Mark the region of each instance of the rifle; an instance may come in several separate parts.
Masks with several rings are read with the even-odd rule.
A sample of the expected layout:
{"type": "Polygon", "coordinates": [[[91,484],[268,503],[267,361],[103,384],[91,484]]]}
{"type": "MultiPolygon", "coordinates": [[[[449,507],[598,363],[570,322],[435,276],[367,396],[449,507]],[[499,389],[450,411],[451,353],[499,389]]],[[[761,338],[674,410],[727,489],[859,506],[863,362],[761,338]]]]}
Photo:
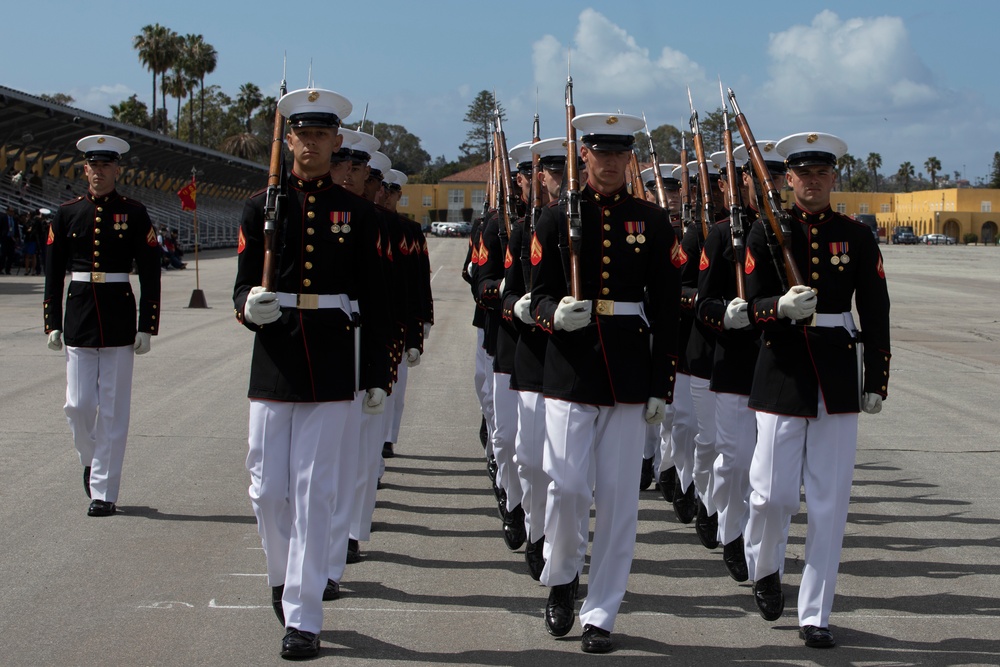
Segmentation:
{"type": "Polygon", "coordinates": [[[737,174],[733,150],[732,138],[729,127],[728,108],[723,92],[720,78],[720,94],[722,98],[723,120],[724,131],[723,136],[726,158],[727,194],[729,201],[731,234],[734,258],[737,296],[745,301],[744,259],[745,255],[745,214],[739,199],[739,192],[735,182],[737,174]]]}
{"type": "Polygon", "coordinates": [[[489,181],[487,185],[487,191],[483,206],[483,218],[485,218],[494,204],[496,196],[496,165],[494,147],[493,142],[488,142],[488,150],[490,170],[489,181]]]}
{"type": "Polygon", "coordinates": [[[685,135],[681,131],[682,139],[682,145],[680,153],[681,169],[681,192],[682,208],[681,215],[682,225],[685,230],[694,223],[692,213],[690,185],[690,176],[687,164],[688,152],[687,152],[685,135]]]}
{"type": "Polygon", "coordinates": [[[629,163],[631,174],[630,173],[632,196],[645,200],[645,188],[641,176],[641,172],[636,152],[633,148],[630,152],[630,163],[629,163]]]}
{"type": "MultiPolygon", "coordinates": [[[[287,200],[286,183],[286,168],[283,156],[284,126],[285,120],[276,108],[273,128],[271,152],[264,211],[264,256],[262,285],[266,291],[274,291],[277,266],[275,254],[275,236],[278,229],[284,224],[285,204],[287,200]]],[[[287,93],[285,64],[283,64],[283,76],[279,89],[279,99],[287,93]]]]}
{"type": "Polygon", "coordinates": [[[581,197],[577,159],[577,136],[572,121],[576,114],[573,99],[573,84],[571,75],[568,75],[565,91],[566,117],[567,155],[565,178],[567,205],[568,244],[570,271],[570,292],[573,299],[581,300],[583,295],[580,265],[580,253],[582,245],[582,230],[581,197]]]}
{"type": "Polygon", "coordinates": [[[693,141],[698,162],[699,174],[699,189],[702,201],[702,227],[704,238],[707,238],[709,226],[715,222],[710,180],[703,140],[700,130],[700,125],[697,112],[694,108],[689,86],[687,90],[689,101],[691,111],[690,122],[690,128],[693,135],[693,141]]]}
{"type": "Polygon", "coordinates": [[[499,184],[498,201],[505,234],[501,234],[501,240],[510,239],[511,227],[510,213],[512,206],[511,177],[509,157],[500,112],[494,94],[495,110],[494,108],[495,125],[494,140],[499,167],[499,184]]]}
{"type": "MultiPolygon", "coordinates": [[[[530,257],[530,254],[525,252],[530,245],[530,238],[534,233],[536,223],[542,207],[542,189],[538,177],[540,169],[540,156],[536,153],[532,153],[532,160],[530,234],[528,229],[522,229],[522,270],[524,275],[525,290],[529,292],[531,287],[530,272],[530,263],[523,261],[524,257],[530,257]]],[[[540,126],[539,117],[536,110],[533,121],[532,140],[533,144],[540,141],[540,126]]]]}
{"type": "Polygon", "coordinates": [[[656,191],[656,196],[658,205],[669,213],[665,188],[654,144],[643,111],[642,115],[646,134],[648,142],[648,149],[653,165],[654,176],[656,191]]]}
{"type": "Polygon", "coordinates": [[[734,92],[730,88],[727,93],[735,114],[735,121],[747,148],[752,165],[765,194],[766,206],[762,206],[767,216],[770,228],[777,243],[780,247],[784,263],[784,274],[779,270],[779,278],[787,278],[787,285],[782,279],[782,289],[787,290],[790,285],[801,285],[805,284],[791,250],[791,217],[782,207],[780,193],[773,183],[767,166],[745,117],[739,108],[734,92]]]}

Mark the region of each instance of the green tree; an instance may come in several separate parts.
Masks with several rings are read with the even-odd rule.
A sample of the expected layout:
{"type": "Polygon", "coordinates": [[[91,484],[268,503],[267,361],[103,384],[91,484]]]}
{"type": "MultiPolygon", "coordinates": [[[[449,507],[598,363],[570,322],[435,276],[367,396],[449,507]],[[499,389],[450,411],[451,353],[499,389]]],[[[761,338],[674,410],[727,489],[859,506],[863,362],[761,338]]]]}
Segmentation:
{"type": "MultiPolygon", "coordinates": [[[[166,72],[172,67],[177,51],[177,33],[157,23],[152,25],[147,25],[142,28],[140,34],[133,38],[133,48],[138,51],[138,57],[143,66],[151,72],[153,81],[153,107],[151,117],[151,129],[155,131],[158,117],[156,103],[156,94],[157,88],[156,79],[157,75],[165,76],[166,72]]],[[[163,96],[165,108],[165,92],[163,96]]]]}
{"type": "Polygon", "coordinates": [[[172,97],[177,98],[177,112],[175,128],[175,138],[180,139],[181,104],[193,91],[197,85],[197,80],[189,76],[184,69],[182,61],[178,61],[173,72],[164,79],[164,90],[172,97]]]}
{"type": "MultiPolygon", "coordinates": [[[[993,157],[991,173],[991,179],[989,185],[990,188],[995,188],[1000,189],[1000,152],[995,152],[993,157]]],[[[959,179],[956,171],[956,181],[959,179]]]]}
{"type": "Polygon", "coordinates": [[[254,132],[253,124],[254,112],[263,104],[264,98],[259,87],[251,81],[241,85],[239,94],[232,109],[240,117],[242,124],[241,131],[225,138],[219,148],[223,151],[248,160],[259,160],[264,157],[270,144],[254,132]]]}
{"type": "MultiPolygon", "coordinates": [[[[205,90],[204,100],[205,104],[205,115],[202,127],[204,131],[204,142],[198,142],[207,147],[221,151],[221,145],[226,138],[239,134],[245,130],[243,119],[232,99],[222,91],[218,85],[208,85],[205,90]]],[[[182,115],[181,128],[182,135],[190,134],[190,116],[189,109],[182,107],[182,115]]]]}
{"type": "MultiPolygon", "coordinates": [[[[394,168],[408,175],[416,174],[429,165],[432,157],[421,147],[421,140],[410,132],[402,125],[379,123],[369,120],[364,124],[381,143],[380,151],[390,159],[394,168]]],[[[349,128],[357,131],[360,121],[349,128]]]]}
{"type": "Polygon", "coordinates": [[[900,165],[897,175],[898,179],[903,183],[904,192],[910,192],[910,181],[915,175],[915,168],[908,160],[900,165]]]}
{"type": "MultiPolygon", "coordinates": [[[[700,119],[699,124],[706,156],[710,157],[712,153],[722,150],[724,150],[724,135],[725,131],[724,126],[723,111],[720,107],[715,110],[703,116],[699,113],[700,119]]],[[[730,122],[730,137],[735,130],[735,123],[730,122]]],[[[734,140],[734,144],[740,143],[734,140]]]]}
{"type": "Polygon", "coordinates": [[[942,167],[940,160],[933,156],[925,160],[924,166],[930,176],[932,190],[936,188],[936,174],[941,171],[942,167]]]}
{"type": "Polygon", "coordinates": [[[407,182],[412,183],[432,184],[437,183],[443,178],[458,172],[465,168],[462,162],[456,161],[450,162],[442,155],[436,158],[421,170],[415,174],[410,176],[407,182]]]}
{"type": "Polygon", "coordinates": [[[494,110],[499,109],[501,120],[506,120],[506,114],[504,108],[495,99],[494,94],[487,90],[481,90],[468,108],[464,121],[473,126],[467,133],[466,141],[459,146],[460,152],[459,161],[464,164],[475,164],[486,162],[489,158],[489,147],[491,142],[495,124],[495,117],[494,110]]]}
{"type": "MultiPolygon", "coordinates": [[[[199,84],[200,110],[199,133],[199,143],[204,145],[204,133],[205,111],[204,97],[205,89],[204,81],[206,75],[214,72],[218,61],[218,55],[216,49],[210,44],[204,41],[203,35],[188,34],[184,39],[184,47],[186,70],[191,77],[198,79],[199,84]]],[[[192,115],[189,119],[189,141],[193,143],[193,104],[188,112],[192,115]]]]}
{"type": "Polygon", "coordinates": [[[849,153],[846,153],[838,159],[837,164],[838,177],[840,178],[841,182],[845,184],[845,190],[851,190],[852,174],[857,165],[857,159],[849,153]],[[842,173],[846,171],[846,179],[844,178],[842,173]]]}
{"type": "Polygon", "coordinates": [[[67,106],[71,105],[76,101],[71,95],[63,93],[55,93],[51,95],[45,94],[38,95],[40,98],[46,101],[67,106]]]}
{"type": "MultiPolygon", "coordinates": [[[[661,163],[678,163],[680,158],[681,133],[674,125],[664,124],[650,131],[658,159],[661,163]]],[[[648,141],[644,130],[635,134],[639,162],[650,162],[648,141]]]]}
{"type": "Polygon", "coordinates": [[[133,125],[139,127],[148,127],[150,123],[150,117],[147,105],[138,99],[137,94],[133,94],[128,98],[117,105],[110,105],[111,117],[116,121],[133,125]]]}
{"type": "Polygon", "coordinates": [[[878,176],[877,169],[882,166],[882,156],[878,153],[870,152],[866,160],[867,167],[873,173],[873,192],[878,192],[878,176]]]}

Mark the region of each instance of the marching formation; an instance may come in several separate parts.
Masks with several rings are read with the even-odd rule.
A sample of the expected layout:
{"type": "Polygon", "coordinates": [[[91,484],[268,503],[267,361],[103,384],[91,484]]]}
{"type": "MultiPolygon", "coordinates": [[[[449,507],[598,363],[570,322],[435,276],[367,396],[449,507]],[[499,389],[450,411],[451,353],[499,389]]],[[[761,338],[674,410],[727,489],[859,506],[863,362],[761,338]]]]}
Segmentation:
{"type": "Polygon", "coordinates": [[[706,549],[720,549],[725,570],[737,583],[752,580],[753,599],[764,620],[776,621],[784,610],[782,578],[789,527],[804,488],[809,517],[804,568],[797,603],[800,638],[811,648],[833,647],[829,623],[853,477],[859,412],[878,413],[886,396],[890,360],[889,301],[881,255],[869,229],[830,208],[836,160],[848,150],[842,139],[820,132],[797,133],[778,141],[756,141],[731,89],[723,98],[725,150],[707,154],[692,103],[690,136],[696,159],[688,161],[686,135],[679,164],[660,164],[650,137],[651,166],[641,172],[633,144],[646,119],[620,113],[576,114],[570,77],[566,89],[566,134],[542,140],[536,115],[532,139],[508,149],[498,107],[495,116],[491,180],[483,216],[474,222],[463,273],[474,295],[477,342],[474,381],[483,416],[480,436],[498,505],[503,539],[511,552],[523,546],[528,575],[549,588],[543,619],[551,636],[566,636],[580,617],[584,653],[613,651],[612,631],[626,588],[634,551],[639,494],[655,482],[679,522],[691,524],[706,549]],[[733,148],[728,122],[730,103],[743,144],[733,148]],[[790,207],[783,202],[779,178],[790,188],[790,207]],[[586,574],[586,595],[578,586],[586,574]]]}
{"type": "MultiPolygon", "coordinates": [[[[477,341],[474,384],[482,409],[481,440],[508,550],[523,550],[528,575],[548,588],[543,621],[551,636],[567,636],[579,615],[584,653],[611,652],[615,621],[626,592],[634,552],[640,492],[655,482],[679,522],[691,525],[707,550],[720,549],[725,570],[737,582],[752,581],[752,597],[764,620],[776,621],[784,611],[782,580],[789,527],[804,486],[809,521],[797,607],[800,636],[810,648],[834,646],[829,624],[853,477],[859,412],[878,413],[887,391],[890,358],[889,303],[882,257],[868,228],[830,209],[836,160],[848,150],[842,139],[820,132],[795,133],[779,141],[756,141],[732,91],[723,100],[725,149],[708,154],[692,104],[690,136],[696,159],[689,161],[685,135],[680,164],[660,164],[650,137],[651,166],[642,171],[633,144],[646,119],[618,112],[576,114],[571,77],[566,83],[566,131],[543,140],[536,115],[531,139],[508,149],[499,107],[494,114],[492,173],[484,213],[475,221],[462,274],[474,294],[477,341]],[[728,126],[730,104],[743,144],[734,148],[728,126]],[[787,209],[778,186],[782,178],[790,191],[787,209]]],[[[395,212],[406,176],[393,168],[373,135],[341,128],[353,105],[336,91],[308,88],[285,94],[283,85],[275,120],[268,186],[247,200],[240,223],[233,315],[255,334],[249,384],[249,494],[264,550],[273,609],[285,632],[280,655],[291,659],[317,656],[325,601],[337,599],[346,565],[362,559],[385,459],[395,455],[409,369],[419,364],[434,318],[427,244],[418,224],[395,212]]],[[[147,352],[159,326],[159,261],[155,234],[144,206],[116,193],[120,157],[130,146],[116,137],[97,135],[80,140],[90,192],[60,207],[48,232],[44,316],[49,348],[67,350],[66,413],[81,462],[91,517],[115,515],[127,434],[133,357],[147,352]],[[135,269],[141,289],[137,304],[128,276],[135,269]]]]}

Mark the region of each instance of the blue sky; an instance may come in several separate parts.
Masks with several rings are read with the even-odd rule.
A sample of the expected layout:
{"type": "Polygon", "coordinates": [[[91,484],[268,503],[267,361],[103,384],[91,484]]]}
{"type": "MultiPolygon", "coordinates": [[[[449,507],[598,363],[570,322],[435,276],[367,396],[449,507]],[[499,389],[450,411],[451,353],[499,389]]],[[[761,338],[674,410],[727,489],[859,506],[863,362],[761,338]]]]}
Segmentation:
{"type": "Polygon", "coordinates": [[[315,84],[344,93],[355,105],[354,122],[368,102],[370,119],[405,125],[432,155],[455,159],[468,127],[461,119],[478,90],[495,88],[508,113],[508,145],[528,139],[537,98],[543,137],[564,132],[563,87],[570,48],[577,111],[645,112],[651,128],[666,122],[680,127],[687,119],[686,85],[703,115],[719,106],[717,76],[734,89],[758,140],[804,131],[827,131],[841,136],[857,158],[880,152],[886,174],[908,160],[921,172],[927,156],[937,156],[948,174],[959,171],[971,180],[988,175],[994,152],[1000,150],[1000,89],[997,85],[996,27],[1000,22],[1000,3],[978,1],[836,2],[693,2],[625,0],[578,3],[551,0],[486,2],[350,2],[282,3],[282,12],[252,0],[104,1],[37,0],[4,4],[5,44],[0,84],[35,94],[62,92],[72,94],[81,108],[108,115],[108,106],[136,93],[149,104],[152,77],[139,63],[130,41],[144,25],[158,22],[182,34],[201,33],[220,53],[218,69],[206,81],[235,96],[240,84],[252,80],[268,94],[277,93],[283,51],[287,51],[289,88],[304,87],[311,58],[315,84]],[[307,14],[287,7],[314,6],[307,14]]]}

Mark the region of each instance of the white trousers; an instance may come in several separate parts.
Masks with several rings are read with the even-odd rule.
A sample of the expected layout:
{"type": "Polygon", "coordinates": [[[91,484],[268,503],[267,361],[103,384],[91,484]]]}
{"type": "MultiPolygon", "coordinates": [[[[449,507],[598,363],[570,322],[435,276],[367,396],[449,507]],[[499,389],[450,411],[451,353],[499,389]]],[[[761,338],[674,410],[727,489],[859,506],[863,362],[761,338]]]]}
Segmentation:
{"type": "Polygon", "coordinates": [[[91,467],[90,486],[92,498],[112,502],[118,500],[130,415],[130,404],[134,354],[133,346],[90,348],[66,346],[67,372],[66,402],[64,408],[81,464],[91,467]]]}
{"type": "Polygon", "coordinates": [[[495,426],[492,436],[493,452],[497,462],[497,485],[507,493],[507,511],[513,510],[521,502],[523,494],[515,456],[516,446],[515,441],[518,428],[518,393],[510,389],[510,374],[497,373],[493,375],[494,389],[493,393],[495,426]]]}
{"type": "Polygon", "coordinates": [[[384,412],[385,433],[383,442],[397,444],[405,402],[405,396],[408,378],[408,368],[405,357],[399,364],[397,371],[397,379],[393,386],[392,393],[386,397],[386,406],[384,412]]]}
{"type": "MultiPolygon", "coordinates": [[[[246,465],[251,477],[249,492],[267,562],[268,583],[272,586],[284,585],[283,606],[287,627],[317,633],[322,630],[322,595],[328,578],[331,518],[353,492],[357,469],[358,415],[354,402],[293,403],[250,400],[249,449],[246,465]]],[[[346,559],[347,520],[343,522],[343,551],[346,559]]]]}
{"type": "Polygon", "coordinates": [[[756,442],[756,413],[748,408],[748,396],[720,392],[716,396],[716,457],[713,469],[711,498],[718,513],[719,539],[724,546],[743,534],[749,514],[749,501],[750,489],[749,472],[756,442]]]}
{"type": "Polygon", "coordinates": [[[548,489],[544,534],[548,548],[548,559],[541,576],[541,584],[552,586],[571,582],[578,572],[580,548],[586,549],[588,534],[580,529],[589,516],[591,504],[595,505],[595,523],[588,582],[588,594],[581,607],[579,617],[582,625],[592,624],[611,632],[625,592],[635,546],[639,492],[640,461],[645,432],[642,405],[620,404],[613,407],[599,407],[546,398],[546,440],[542,467],[551,479],[548,489]],[[591,468],[594,473],[593,494],[590,485],[591,468]]]}
{"type": "Polygon", "coordinates": [[[676,409],[673,403],[666,405],[665,417],[661,424],[650,428],[658,429],[659,435],[659,449],[658,462],[656,466],[657,476],[661,473],[675,466],[672,457],[671,448],[672,450],[672,431],[674,418],[676,414],[676,409]]]}
{"type": "Polygon", "coordinates": [[[360,430],[358,464],[355,488],[353,496],[349,534],[350,538],[367,542],[370,538],[371,524],[376,501],[377,486],[383,463],[381,454],[384,440],[386,422],[390,417],[385,414],[371,415],[362,412],[362,403],[366,394],[360,393],[354,404],[359,414],[360,430]]]}
{"type": "Polygon", "coordinates": [[[674,412],[670,434],[670,457],[676,469],[677,477],[680,482],[682,491],[686,491],[693,481],[695,450],[695,436],[698,428],[691,388],[692,375],[677,373],[676,377],[673,402],[674,412]]]}
{"type": "Polygon", "coordinates": [[[522,492],[521,504],[525,514],[525,524],[529,542],[535,542],[544,536],[544,521],[547,491],[550,480],[543,469],[543,456],[546,436],[545,423],[545,400],[540,392],[516,391],[518,402],[518,422],[515,440],[515,459],[522,492]]]}
{"type": "Polygon", "coordinates": [[[486,353],[482,346],[484,341],[484,330],[477,328],[477,336],[476,359],[474,380],[477,394],[479,398],[487,429],[487,442],[485,454],[488,458],[492,453],[492,446],[493,435],[496,425],[494,414],[492,357],[486,353]]]}
{"type": "Polygon", "coordinates": [[[803,574],[797,603],[799,624],[827,627],[832,606],[849,506],[857,441],[858,414],[828,415],[820,396],[817,417],[813,419],[782,416],[761,412],[757,413],[757,443],[750,469],[750,515],[746,531],[747,558],[751,579],[758,579],[778,571],[784,560],[788,524],[800,506],[800,485],[804,486],[808,518],[803,574]]]}
{"type": "Polygon", "coordinates": [[[710,380],[691,375],[690,380],[690,388],[697,424],[697,431],[694,438],[694,459],[692,475],[698,495],[706,507],[709,517],[717,512],[711,496],[713,464],[716,457],[715,441],[716,437],[716,394],[709,389],[710,380]]]}
{"type": "Polygon", "coordinates": [[[659,470],[661,455],[661,437],[660,433],[661,427],[660,423],[655,425],[647,425],[646,429],[642,459],[647,459],[652,458],[654,472],[659,470]]]}

